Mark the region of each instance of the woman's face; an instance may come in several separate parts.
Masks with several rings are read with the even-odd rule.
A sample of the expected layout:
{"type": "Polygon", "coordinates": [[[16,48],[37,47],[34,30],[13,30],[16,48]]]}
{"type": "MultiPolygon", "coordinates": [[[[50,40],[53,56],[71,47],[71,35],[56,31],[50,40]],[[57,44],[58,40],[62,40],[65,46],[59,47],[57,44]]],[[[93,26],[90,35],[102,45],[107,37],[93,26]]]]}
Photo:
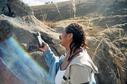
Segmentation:
{"type": "Polygon", "coordinates": [[[69,48],[70,44],[72,41],[72,33],[68,33],[68,34],[64,31],[65,32],[61,32],[63,33],[59,36],[61,45],[65,47],[65,48],[69,48]]]}

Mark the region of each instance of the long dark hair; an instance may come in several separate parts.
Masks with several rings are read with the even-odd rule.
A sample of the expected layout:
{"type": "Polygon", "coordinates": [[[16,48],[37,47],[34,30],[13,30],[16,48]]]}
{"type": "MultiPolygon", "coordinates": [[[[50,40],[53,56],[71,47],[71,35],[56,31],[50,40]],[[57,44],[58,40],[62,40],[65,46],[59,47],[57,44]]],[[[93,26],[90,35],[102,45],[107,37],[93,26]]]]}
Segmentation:
{"type": "Polygon", "coordinates": [[[72,41],[70,45],[70,58],[69,56],[68,61],[71,61],[74,57],[76,55],[73,55],[77,49],[81,48],[82,47],[86,47],[86,39],[84,31],[82,26],[76,23],[72,23],[65,28],[66,33],[72,33],[73,35],[72,41]]]}

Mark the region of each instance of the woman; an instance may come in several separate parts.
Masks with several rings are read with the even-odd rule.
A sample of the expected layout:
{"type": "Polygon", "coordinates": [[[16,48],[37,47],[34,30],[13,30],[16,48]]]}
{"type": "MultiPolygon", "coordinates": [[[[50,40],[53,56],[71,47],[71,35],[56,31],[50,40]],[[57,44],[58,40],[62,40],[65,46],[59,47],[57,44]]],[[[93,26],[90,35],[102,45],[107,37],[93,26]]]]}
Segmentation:
{"type": "Polygon", "coordinates": [[[49,67],[50,80],[54,81],[55,83],[56,84],[88,84],[93,83],[95,84],[94,76],[92,75],[97,72],[97,68],[96,67],[92,61],[86,50],[86,39],[82,26],[76,23],[72,23],[66,27],[64,32],[60,35],[60,39],[61,45],[65,47],[66,50],[65,55],[66,56],[61,56],[60,58],[55,56],[49,47],[47,43],[45,43],[45,46],[39,49],[42,51],[43,51],[43,55],[49,67]]]}

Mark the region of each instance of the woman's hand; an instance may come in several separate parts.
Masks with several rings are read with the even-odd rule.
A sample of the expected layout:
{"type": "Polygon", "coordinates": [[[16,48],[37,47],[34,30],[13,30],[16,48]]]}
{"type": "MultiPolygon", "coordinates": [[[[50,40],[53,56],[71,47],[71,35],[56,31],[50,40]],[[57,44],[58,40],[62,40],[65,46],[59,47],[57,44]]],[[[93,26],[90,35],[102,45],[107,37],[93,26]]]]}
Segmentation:
{"type": "Polygon", "coordinates": [[[48,49],[49,51],[49,45],[46,43],[45,42],[43,47],[39,47],[39,50],[43,52],[47,51],[48,49]]]}

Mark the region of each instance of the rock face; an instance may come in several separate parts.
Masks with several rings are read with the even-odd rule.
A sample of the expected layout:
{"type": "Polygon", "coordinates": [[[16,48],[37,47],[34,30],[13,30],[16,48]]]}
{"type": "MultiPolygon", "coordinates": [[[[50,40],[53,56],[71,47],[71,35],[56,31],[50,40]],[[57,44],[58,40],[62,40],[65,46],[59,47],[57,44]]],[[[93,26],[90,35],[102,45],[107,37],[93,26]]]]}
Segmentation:
{"type": "MultiPolygon", "coordinates": [[[[44,62],[42,55],[37,52],[38,50],[38,44],[37,39],[33,36],[33,32],[37,32],[38,31],[42,34],[42,38],[49,44],[56,55],[59,55],[61,51],[62,52],[60,48],[61,48],[58,42],[58,38],[59,34],[54,32],[55,31],[44,24],[34,17],[34,16],[31,9],[26,5],[19,0],[7,0],[7,1],[2,0],[3,3],[0,3],[0,6],[3,8],[0,8],[0,14],[1,12],[0,19],[0,44],[2,45],[2,41],[3,42],[7,40],[8,38],[13,37],[13,39],[16,39],[21,45],[23,44],[27,45],[27,47],[26,51],[32,54],[33,59],[39,63],[42,63],[41,66],[42,67],[46,70],[48,69],[45,63],[44,62]]],[[[1,60],[0,61],[2,67],[4,67],[0,69],[0,80],[2,84],[20,84],[20,82],[21,80],[18,79],[16,75],[11,72],[11,71],[15,70],[7,67],[7,71],[6,69],[6,65],[3,64],[3,62],[8,60],[7,58],[3,58],[3,54],[1,54],[5,51],[1,50],[2,48],[3,50],[2,46],[1,46],[0,45],[0,59],[3,59],[1,60]],[[3,70],[4,68],[5,70],[5,71],[3,70]],[[8,77],[5,77],[6,76],[8,77]]],[[[31,65],[32,72],[31,70],[29,74],[29,72],[25,75],[32,78],[28,78],[28,80],[33,78],[34,77],[29,75],[32,75],[31,72],[38,73],[36,74],[39,78],[40,75],[40,78],[44,76],[41,76],[40,71],[39,73],[34,71],[33,67],[31,65]]],[[[38,84],[51,84],[45,80],[44,82],[43,78],[36,82],[38,84]],[[39,82],[40,81],[42,82],[39,82]]],[[[22,73],[20,77],[24,79],[27,76],[24,76],[25,74],[22,73]]],[[[35,62],[32,62],[34,67],[34,65],[38,67],[35,62]]],[[[24,66],[26,65],[22,65],[20,66],[18,67],[21,68],[21,66],[25,67],[24,66]]],[[[23,69],[25,70],[29,68],[28,67],[24,68],[23,69]]],[[[19,68],[15,68],[17,71],[21,71],[16,69],[18,69],[19,68]]],[[[13,66],[13,63],[11,63],[9,64],[13,66]]],[[[20,74],[22,71],[18,73],[20,74]]],[[[35,79],[33,81],[37,79],[35,77],[35,79]]],[[[29,61],[31,61],[30,58],[29,61]]],[[[16,71],[13,72],[16,73],[16,71]]],[[[29,82],[25,83],[28,84],[28,83],[29,82]]],[[[19,60],[22,61],[24,60],[19,60]]],[[[38,70],[40,70],[39,68],[38,70]]],[[[26,73],[25,71],[24,73],[26,73]]],[[[26,49],[26,46],[25,47],[26,49]]],[[[22,84],[24,83],[21,83],[22,84]]]]}
{"type": "MultiPolygon", "coordinates": [[[[45,41],[53,46],[54,46],[58,46],[60,49],[60,46],[54,44],[59,44],[57,43],[56,43],[58,39],[58,35],[60,34],[55,33],[53,29],[50,28],[44,24],[34,17],[34,16],[30,7],[29,7],[19,0],[1,0],[3,1],[0,1],[4,3],[1,3],[2,11],[1,9],[1,14],[5,14],[6,15],[1,15],[0,17],[1,23],[1,27],[9,27],[13,28],[13,31],[15,35],[20,43],[26,43],[28,46],[31,45],[33,46],[33,44],[36,46],[35,44],[37,44],[37,40],[36,39],[31,32],[40,31],[42,33],[42,37],[45,41]],[[8,15],[11,14],[13,15],[8,15]],[[4,19],[4,23],[3,21],[4,19]],[[9,16],[11,17],[8,17],[9,16]]],[[[59,54],[59,51],[56,50],[55,47],[54,47],[53,51],[57,54],[59,54]]]]}
{"type": "Polygon", "coordinates": [[[0,26],[1,24],[0,31],[0,41],[2,41],[10,37],[11,35],[12,37],[12,30],[9,26],[11,26],[5,23],[7,21],[2,20],[4,21],[0,21],[0,26]],[[3,28],[6,26],[7,26],[9,27],[3,28]]]}
{"type": "Polygon", "coordinates": [[[15,16],[19,16],[32,15],[33,14],[31,9],[29,8],[31,7],[29,7],[19,0],[0,0],[1,3],[0,4],[1,5],[0,10],[0,14],[4,14],[8,16],[15,17],[15,16]]]}
{"type": "Polygon", "coordinates": [[[127,40],[123,29],[115,28],[114,29],[110,29],[110,31],[107,29],[102,32],[101,32],[95,37],[90,37],[88,38],[89,44],[87,45],[90,45],[88,50],[92,57],[94,61],[98,67],[99,71],[99,74],[95,76],[97,76],[97,78],[98,84],[125,84],[127,83],[126,79],[127,81],[127,74],[126,76],[127,70],[127,57],[126,52],[127,54],[126,48],[127,48],[126,44],[126,40],[127,40]]]}
{"type": "MultiPolygon", "coordinates": [[[[12,28],[12,32],[13,32],[17,39],[20,43],[25,43],[29,46],[28,47],[32,46],[36,46],[34,47],[38,46],[38,44],[37,40],[33,35],[32,33],[38,31],[40,31],[42,35],[42,38],[48,43],[49,43],[50,46],[52,46],[53,50],[55,53],[55,54],[59,55],[59,53],[63,51],[59,50],[61,51],[56,50],[56,48],[54,47],[61,48],[60,45],[57,45],[59,41],[58,40],[59,34],[57,33],[55,33],[55,31],[42,23],[33,16],[33,15],[21,17],[16,17],[14,18],[2,15],[0,17],[1,22],[0,20],[1,27],[8,28],[8,27],[12,28]]],[[[32,49],[31,51],[33,51],[32,49]]]]}

